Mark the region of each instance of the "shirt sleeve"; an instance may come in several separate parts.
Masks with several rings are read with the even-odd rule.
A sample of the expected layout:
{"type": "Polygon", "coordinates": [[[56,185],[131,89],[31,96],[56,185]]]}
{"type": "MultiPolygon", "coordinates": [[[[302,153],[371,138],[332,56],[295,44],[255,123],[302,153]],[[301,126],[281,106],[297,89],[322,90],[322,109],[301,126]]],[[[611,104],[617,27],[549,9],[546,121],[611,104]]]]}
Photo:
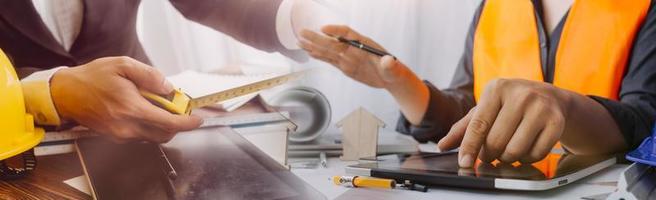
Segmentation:
{"type": "Polygon", "coordinates": [[[656,11],[652,6],[645,21],[635,40],[631,55],[629,59],[625,75],[622,81],[619,97],[619,101],[617,101],[595,96],[590,97],[605,107],[614,119],[620,130],[628,147],[632,149],[636,148],[645,138],[649,136],[655,121],[656,111],[656,11]]]}
{"type": "Polygon", "coordinates": [[[297,33],[301,30],[304,29],[319,31],[323,25],[332,24],[344,24],[343,20],[340,20],[335,14],[334,10],[325,5],[315,1],[301,0],[283,0],[280,5],[276,17],[276,31],[281,44],[286,48],[290,50],[296,50],[301,48],[297,45],[298,39],[297,33]]]}
{"type": "Polygon", "coordinates": [[[281,44],[286,48],[291,50],[296,49],[301,49],[296,43],[298,39],[294,31],[292,20],[292,12],[294,5],[295,0],[283,0],[281,3],[276,16],[276,32],[281,44]]]}
{"type": "Polygon", "coordinates": [[[51,97],[50,88],[50,79],[56,72],[64,67],[53,68],[53,69],[35,72],[21,80],[26,111],[34,116],[36,123],[42,125],[58,126],[62,123],[51,97]]]}
{"type": "MultiPolygon", "coordinates": [[[[186,18],[204,25],[226,34],[239,41],[263,51],[270,52],[278,52],[288,57],[298,61],[304,61],[308,59],[306,54],[302,50],[294,49],[289,49],[282,43],[277,32],[278,18],[278,14],[283,4],[283,0],[228,0],[221,1],[209,0],[198,0],[194,1],[178,0],[170,0],[173,6],[186,18]]],[[[291,7],[292,2],[286,2],[285,6],[291,7]]]]}
{"type": "Polygon", "coordinates": [[[437,142],[447,134],[453,124],[466,115],[467,112],[476,105],[473,90],[473,41],[475,29],[477,25],[481,10],[481,5],[477,11],[470,26],[466,40],[464,53],[460,60],[452,81],[448,89],[440,90],[427,81],[424,82],[428,86],[430,93],[429,102],[427,110],[421,122],[417,125],[412,125],[402,113],[398,121],[396,130],[400,133],[413,136],[418,142],[426,142],[430,141],[437,142]]]}

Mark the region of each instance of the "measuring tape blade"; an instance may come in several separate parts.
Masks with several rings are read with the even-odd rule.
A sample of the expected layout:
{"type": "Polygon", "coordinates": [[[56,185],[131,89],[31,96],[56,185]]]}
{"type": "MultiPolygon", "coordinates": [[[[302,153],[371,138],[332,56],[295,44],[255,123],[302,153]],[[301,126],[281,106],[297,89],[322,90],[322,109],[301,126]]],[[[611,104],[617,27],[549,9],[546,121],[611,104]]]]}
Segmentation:
{"type": "Polygon", "coordinates": [[[273,87],[278,86],[301,77],[306,71],[300,71],[293,73],[289,74],[268,79],[249,84],[208,95],[192,99],[189,105],[190,109],[199,108],[215,104],[219,102],[253,93],[257,92],[261,90],[268,89],[273,87]]]}
{"type": "Polygon", "coordinates": [[[175,89],[171,94],[164,96],[158,95],[145,90],[140,90],[141,95],[155,105],[168,111],[174,114],[190,115],[192,109],[199,108],[215,104],[223,101],[257,92],[261,90],[267,89],[278,86],[298,78],[305,74],[309,70],[305,70],[296,72],[264,80],[241,86],[223,91],[208,95],[192,99],[180,89],[175,89]]]}
{"type": "Polygon", "coordinates": [[[36,146],[34,149],[35,156],[39,156],[56,155],[70,153],[75,152],[75,147],[74,143],[68,143],[64,144],[50,145],[40,146],[36,146]]]}
{"type": "Polygon", "coordinates": [[[83,137],[93,136],[98,135],[92,131],[88,130],[67,130],[69,131],[51,132],[46,132],[45,136],[44,137],[41,141],[41,143],[55,142],[62,141],[70,141],[83,137]]]}

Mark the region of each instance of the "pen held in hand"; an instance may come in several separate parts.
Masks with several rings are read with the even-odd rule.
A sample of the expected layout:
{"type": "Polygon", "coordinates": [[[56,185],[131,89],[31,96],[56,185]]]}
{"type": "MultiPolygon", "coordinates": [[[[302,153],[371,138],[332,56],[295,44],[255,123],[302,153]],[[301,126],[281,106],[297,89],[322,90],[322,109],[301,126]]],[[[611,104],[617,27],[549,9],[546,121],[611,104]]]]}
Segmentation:
{"type": "Polygon", "coordinates": [[[382,57],[387,55],[391,56],[396,60],[397,60],[396,57],[387,52],[375,48],[364,44],[357,40],[350,40],[340,36],[339,35],[336,39],[341,42],[349,45],[363,50],[372,54],[382,57]]]}

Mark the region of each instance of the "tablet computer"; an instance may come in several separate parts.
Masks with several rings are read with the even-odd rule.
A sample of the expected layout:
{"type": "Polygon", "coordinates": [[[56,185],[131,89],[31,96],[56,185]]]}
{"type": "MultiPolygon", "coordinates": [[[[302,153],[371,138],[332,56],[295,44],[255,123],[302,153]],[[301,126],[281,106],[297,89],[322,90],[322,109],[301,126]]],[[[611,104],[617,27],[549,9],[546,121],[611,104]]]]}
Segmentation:
{"type": "Polygon", "coordinates": [[[477,161],[473,168],[458,168],[458,152],[447,152],[445,153],[429,153],[397,154],[378,157],[372,161],[362,160],[360,164],[353,165],[346,168],[346,174],[394,179],[399,182],[410,181],[418,184],[490,189],[519,190],[547,190],[568,184],[599,171],[616,163],[616,155],[583,156],[561,153],[551,153],[544,160],[531,164],[523,164],[517,163],[507,164],[498,162],[488,163],[477,161]]]}

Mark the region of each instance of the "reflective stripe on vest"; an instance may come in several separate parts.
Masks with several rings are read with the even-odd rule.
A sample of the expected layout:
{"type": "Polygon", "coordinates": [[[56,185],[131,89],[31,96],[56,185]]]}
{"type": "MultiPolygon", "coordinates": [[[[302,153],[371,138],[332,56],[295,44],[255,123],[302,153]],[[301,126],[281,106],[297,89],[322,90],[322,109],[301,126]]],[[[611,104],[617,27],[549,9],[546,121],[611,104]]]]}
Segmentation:
{"type": "MultiPolygon", "coordinates": [[[[650,7],[650,0],[576,0],[570,10],[563,28],[556,55],[554,74],[554,85],[561,88],[577,92],[586,95],[593,95],[617,100],[621,82],[634,39],[650,7]]],[[[473,53],[474,93],[477,101],[489,81],[499,78],[517,78],[538,81],[543,81],[540,53],[540,42],[534,6],[531,0],[486,0],[475,32],[473,53]]]]}

